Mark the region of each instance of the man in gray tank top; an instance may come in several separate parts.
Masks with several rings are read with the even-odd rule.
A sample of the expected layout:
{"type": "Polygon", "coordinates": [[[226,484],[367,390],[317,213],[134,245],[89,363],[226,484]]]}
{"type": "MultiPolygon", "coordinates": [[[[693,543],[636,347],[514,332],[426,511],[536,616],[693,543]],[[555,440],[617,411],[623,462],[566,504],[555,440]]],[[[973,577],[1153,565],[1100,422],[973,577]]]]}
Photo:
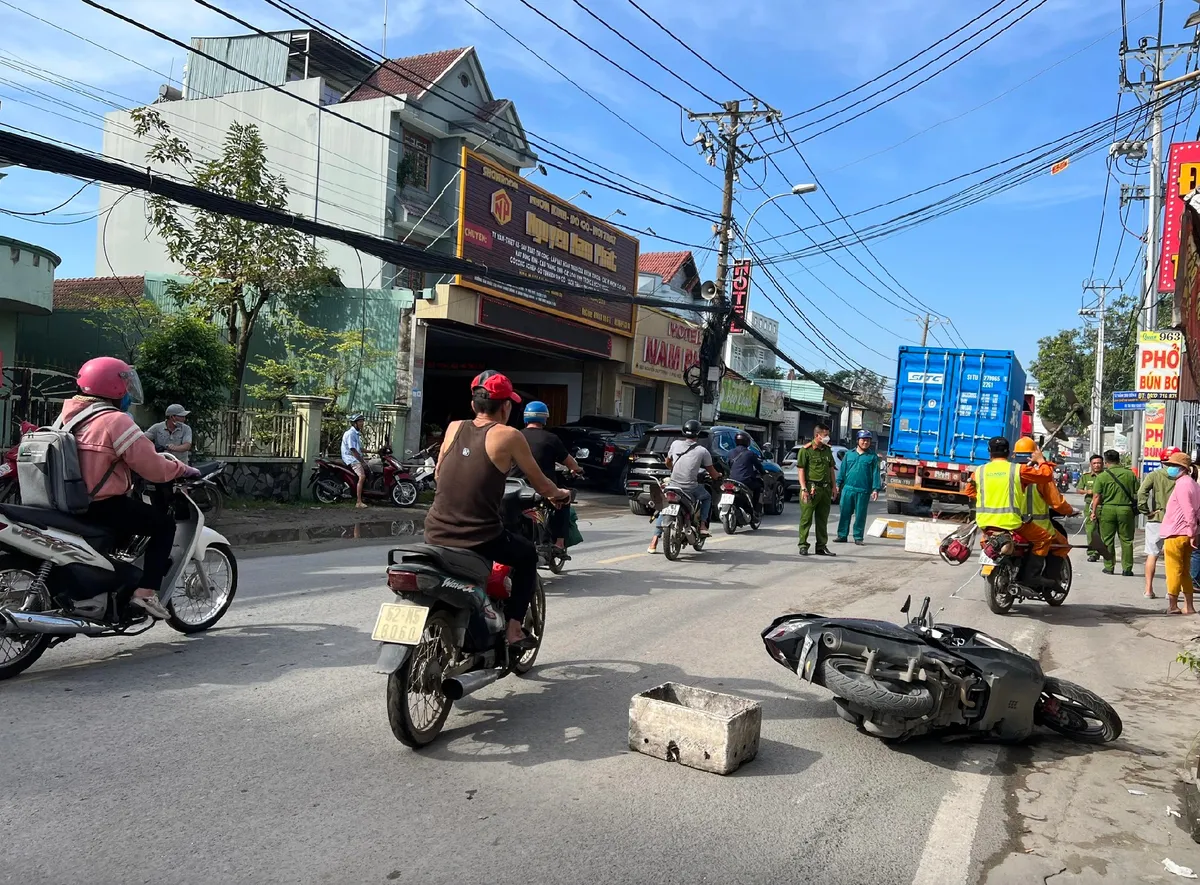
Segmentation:
{"type": "Polygon", "coordinates": [[[537,551],[532,542],[507,530],[502,521],[501,510],[507,475],[515,464],[524,474],[527,482],[540,494],[556,503],[570,503],[570,492],[556,487],[541,471],[524,436],[517,429],[507,426],[514,403],[522,402],[506,376],[490,370],[480,374],[472,382],[473,421],[452,421],[446,432],[436,467],[437,492],[425,521],[425,543],[441,546],[469,549],[483,557],[511,567],[512,593],[506,602],[507,640],[514,652],[522,653],[535,645],[522,626],[536,587],[537,551]]]}

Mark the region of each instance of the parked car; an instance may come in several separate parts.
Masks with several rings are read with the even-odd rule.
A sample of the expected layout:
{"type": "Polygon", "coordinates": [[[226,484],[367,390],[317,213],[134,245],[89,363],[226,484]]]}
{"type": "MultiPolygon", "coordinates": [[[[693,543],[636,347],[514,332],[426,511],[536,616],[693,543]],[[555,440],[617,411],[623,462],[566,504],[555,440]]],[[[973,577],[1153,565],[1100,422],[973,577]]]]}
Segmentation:
{"type": "Polygon", "coordinates": [[[568,450],[573,453],[585,473],[585,479],[596,485],[616,493],[624,492],[631,453],[640,440],[654,426],[654,422],[644,420],[593,415],[582,416],[578,421],[548,429],[562,439],[568,450]]]}
{"type": "MultiPolygon", "coordinates": [[[[798,498],[800,491],[797,463],[797,457],[802,445],[795,445],[783,459],[782,468],[785,485],[786,500],[790,501],[798,498]]],[[[836,468],[840,472],[841,464],[844,457],[849,450],[845,446],[834,445],[832,447],[836,468]]],[[[833,500],[837,502],[837,495],[833,500]]]]}
{"type": "MultiPolygon", "coordinates": [[[[682,427],[678,425],[655,425],[643,436],[629,457],[628,476],[624,490],[630,501],[630,510],[637,515],[647,515],[651,512],[649,487],[659,482],[671,472],[665,465],[666,455],[672,443],[683,437],[682,427]]],[[[728,474],[728,455],[736,446],[734,438],[739,429],[727,426],[715,426],[703,429],[698,441],[713,453],[714,463],[722,473],[728,474]]],[[[785,497],[783,474],[780,466],[772,461],[765,461],[763,504],[764,512],[770,514],[782,514],[785,497]]],[[[752,447],[761,454],[761,450],[756,443],[752,447]]]]}

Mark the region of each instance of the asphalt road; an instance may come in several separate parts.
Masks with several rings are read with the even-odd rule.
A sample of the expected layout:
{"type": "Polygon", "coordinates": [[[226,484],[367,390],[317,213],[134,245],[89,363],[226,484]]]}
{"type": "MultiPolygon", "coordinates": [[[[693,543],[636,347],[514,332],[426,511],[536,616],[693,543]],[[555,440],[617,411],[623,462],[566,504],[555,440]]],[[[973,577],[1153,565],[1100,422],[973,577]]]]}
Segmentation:
{"type": "MultiPolygon", "coordinates": [[[[926,742],[890,747],[840,721],[825,691],[806,688],[766,655],[758,633],[773,617],[792,609],[896,618],[906,593],[944,600],[971,574],[904,551],[902,541],[869,541],[865,548],[840,547],[837,560],[796,557],[795,506],[754,534],[716,535],[700,555],[690,550],[678,564],[644,554],[648,522],[627,514],[581,521],[585,539],[563,577],[548,579],[548,628],[538,667],[525,679],[510,677],[457,704],[438,743],[416,754],[393,740],[384,709],[385,677],[374,673],[375,647],[368,638],[379,604],[390,597],[382,583],[386,546],[244,559],[238,600],[217,630],[189,639],[160,626],[138,639],[73,640],[51,651],[24,676],[0,686],[0,881],[18,883],[565,883],[953,883],[971,881],[1011,843],[1004,787],[1005,755],[994,747],[926,742]],[[760,755],[732,776],[718,777],[627,750],[629,697],[670,679],[761,700],[764,712],[760,755]]],[[[1037,625],[988,617],[977,590],[974,599],[950,599],[945,618],[976,624],[1037,651],[1037,625]]]]}

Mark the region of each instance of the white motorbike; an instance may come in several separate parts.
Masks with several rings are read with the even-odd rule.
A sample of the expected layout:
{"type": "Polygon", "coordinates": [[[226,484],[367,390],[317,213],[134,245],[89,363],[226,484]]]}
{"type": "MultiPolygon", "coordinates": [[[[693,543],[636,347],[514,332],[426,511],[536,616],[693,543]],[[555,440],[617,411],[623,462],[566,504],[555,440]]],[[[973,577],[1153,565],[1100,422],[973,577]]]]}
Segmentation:
{"type": "MultiPolygon", "coordinates": [[[[438,447],[432,446],[417,453],[415,459],[405,463],[411,474],[412,481],[418,492],[436,490],[436,462],[434,455],[438,447]]],[[[409,452],[410,458],[413,453],[409,452]]]]}
{"type": "MultiPolygon", "coordinates": [[[[118,547],[108,530],[55,510],[0,504],[0,681],[16,676],[33,664],[47,649],[76,636],[135,636],[154,625],[149,614],[129,602],[140,581],[147,538],[135,536],[126,547],[118,547]]],[[[175,518],[176,528],[170,565],[158,596],[171,615],[167,624],[186,635],[207,630],[218,622],[231,605],[237,589],[237,562],[227,539],[206,526],[203,513],[189,494],[190,487],[210,480],[225,468],[222,462],[199,465],[200,477],[171,484],[166,518],[175,518]]]]}

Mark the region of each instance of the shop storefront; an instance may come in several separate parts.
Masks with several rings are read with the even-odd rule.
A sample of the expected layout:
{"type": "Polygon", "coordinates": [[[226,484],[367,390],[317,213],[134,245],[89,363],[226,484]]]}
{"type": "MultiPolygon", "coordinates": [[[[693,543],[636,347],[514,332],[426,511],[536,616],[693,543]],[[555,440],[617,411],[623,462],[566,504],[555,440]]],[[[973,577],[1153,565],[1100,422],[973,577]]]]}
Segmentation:
{"type": "Polygon", "coordinates": [[[667,312],[642,307],[637,310],[636,334],[632,340],[625,373],[621,378],[623,415],[679,425],[687,420],[699,417],[701,401],[684,383],[684,372],[691,366],[699,363],[699,349],[702,336],[702,327],[667,312]]]}
{"type": "Polygon", "coordinates": [[[761,387],[759,397],[758,416],[759,422],[767,428],[763,439],[759,440],[764,444],[777,445],[781,440],[780,427],[784,419],[785,407],[785,394],[781,391],[761,387]]]}
{"type": "MultiPolygon", "coordinates": [[[[543,400],[549,407],[551,425],[569,422],[587,414],[610,415],[639,408],[636,389],[627,407],[620,375],[628,360],[636,323],[632,304],[531,290],[476,276],[461,276],[434,289],[434,299],[416,304],[411,345],[411,411],[420,419],[410,421],[406,446],[415,450],[436,437],[449,421],[470,416],[470,379],[485,367],[508,374],[521,398],[543,400]]],[[[636,292],[638,241],[470,151],[464,151],[457,254],[485,267],[537,276],[598,291],[629,295],[636,292]]]]}

